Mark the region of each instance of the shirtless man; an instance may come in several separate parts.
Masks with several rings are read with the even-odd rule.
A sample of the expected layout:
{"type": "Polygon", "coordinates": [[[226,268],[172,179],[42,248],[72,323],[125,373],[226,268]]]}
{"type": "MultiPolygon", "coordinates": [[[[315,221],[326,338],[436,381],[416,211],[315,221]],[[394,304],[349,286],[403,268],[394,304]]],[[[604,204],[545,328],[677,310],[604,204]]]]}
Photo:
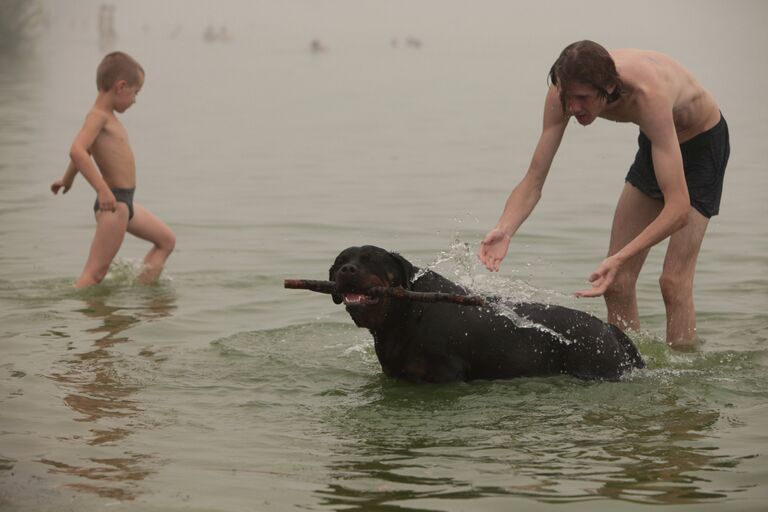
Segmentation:
{"type": "Polygon", "coordinates": [[[175,235],[162,221],[145,208],[133,201],[136,179],[135,161],[125,128],[114,113],[123,113],[134,104],[144,82],[144,70],[133,58],[123,52],[113,52],[104,57],[97,70],[98,95],[71,147],[69,165],[64,175],[50,186],[55,195],[61,188],[66,194],[79,170],[98,194],[94,208],[97,226],[87,261],[81,275],[75,284],[75,288],[82,288],[102,282],[123,241],[126,231],[153,244],[145,258],[139,282],[152,282],[157,280],[168,257],[175,247],[175,235]]]}
{"type": "Polygon", "coordinates": [[[589,278],[593,288],[575,293],[581,297],[605,296],[609,321],[623,329],[640,329],[635,284],[650,248],[670,236],[660,283],[667,314],[667,344],[678,347],[696,343],[696,319],[693,298],[693,283],[696,260],[710,217],[718,213],[725,169],[730,151],[728,127],[713,96],[679,63],[662,53],[635,49],[608,51],[592,41],[580,41],[566,47],[550,70],[550,85],[545,101],[542,132],[526,174],[510,195],[497,225],[483,239],[478,256],[489,270],[497,271],[508,250],[511,238],[536,206],[549,170],[570,118],[575,117],[579,124],[586,126],[599,117],[619,122],[632,122],[640,127],[639,148],[615,210],[608,255],[589,278]]]}

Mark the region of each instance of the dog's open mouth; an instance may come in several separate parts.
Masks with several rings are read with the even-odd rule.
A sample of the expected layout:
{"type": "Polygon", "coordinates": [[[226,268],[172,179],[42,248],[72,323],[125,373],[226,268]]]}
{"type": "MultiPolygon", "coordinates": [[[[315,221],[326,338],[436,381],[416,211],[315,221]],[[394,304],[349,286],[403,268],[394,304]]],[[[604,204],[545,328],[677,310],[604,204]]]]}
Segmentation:
{"type": "Polygon", "coordinates": [[[379,299],[367,295],[354,293],[348,293],[343,295],[343,300],[344,304],[350,306],[358,306],[378,304],[379,303],[379,299]]]}

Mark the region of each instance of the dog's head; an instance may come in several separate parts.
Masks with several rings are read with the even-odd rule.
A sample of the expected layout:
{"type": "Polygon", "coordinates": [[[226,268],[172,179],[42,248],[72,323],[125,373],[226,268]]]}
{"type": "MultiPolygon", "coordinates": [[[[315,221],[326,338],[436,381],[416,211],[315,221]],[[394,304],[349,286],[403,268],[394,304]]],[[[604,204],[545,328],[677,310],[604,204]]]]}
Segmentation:
{"type": "Polygon", "coordinates": [[[363,292],[372,287],[402,287],[408,290],[415,271],[413,265],[400,255],[374,246],[348,247],[339,254],[329,271],[329,279],[336,282],[337,293],[331,295],[336,304],[344,303],[349,314],[358,326],[372,329],[381,328],[390,307],[390,299],[367,296],[363,292]]]}

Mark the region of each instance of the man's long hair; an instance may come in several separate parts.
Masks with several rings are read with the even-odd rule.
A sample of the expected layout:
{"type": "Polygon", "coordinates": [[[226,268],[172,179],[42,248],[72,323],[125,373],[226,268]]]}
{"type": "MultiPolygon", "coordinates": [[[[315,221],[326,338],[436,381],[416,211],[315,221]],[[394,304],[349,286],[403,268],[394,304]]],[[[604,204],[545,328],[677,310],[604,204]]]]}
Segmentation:
{"type": "Polygon", "coordinates": [[[564,113],[567,109],[566,93],[570,83],[578,82],[593,86],[597,91],[598,98],[605,98],[609,104],[618,99],[622,93],[623,85],[616,69],[615,64],[607,50],[602,46],[592,41],[582,40],[571,44],[566,47],[552,66],[549,73],[549,82],[559,88],[561,105],[564,113]],[[612,85],[616,87],[612,93],[608,93],[608,88],[612,85]]]}

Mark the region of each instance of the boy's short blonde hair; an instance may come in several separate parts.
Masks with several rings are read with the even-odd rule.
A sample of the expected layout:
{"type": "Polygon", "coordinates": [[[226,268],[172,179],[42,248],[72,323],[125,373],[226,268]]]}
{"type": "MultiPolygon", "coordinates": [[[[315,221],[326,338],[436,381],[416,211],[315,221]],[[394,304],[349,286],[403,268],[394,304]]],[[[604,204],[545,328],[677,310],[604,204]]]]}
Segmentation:
{"type": "Polygon", "coordinates": [[[145,73],[143,68],[137,61],[127,54],[123,52],[116,51],[108,54],[103,58],[97,69],[97,86],[100,91],[109,91],[118,80],[124,80],[131,86],[139,85],[143,81],[145,73]]]}

